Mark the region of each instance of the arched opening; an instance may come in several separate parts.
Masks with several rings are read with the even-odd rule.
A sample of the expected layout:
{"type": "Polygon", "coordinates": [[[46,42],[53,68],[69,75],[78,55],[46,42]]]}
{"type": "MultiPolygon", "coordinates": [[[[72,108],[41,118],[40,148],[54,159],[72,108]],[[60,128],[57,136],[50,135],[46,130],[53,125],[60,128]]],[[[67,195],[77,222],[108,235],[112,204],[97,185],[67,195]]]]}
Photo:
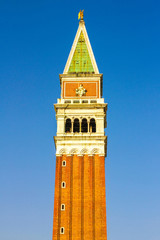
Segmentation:
{"type": "Polygon", "coordinates": [[[83,118],[85,119],[82,119],[81,131],[84,132],[88,132],[88,126],[87,119],[83,118]]]}
{"type": "Polygon", "coordinates": [[[63,181],[61,184],[61,188],[66,188],[66,183],[63,181]]]}
{"type": "Polygon", "coordinates": [[[66,132],[71,132],[71,119],[68,118],[66,121],[65,126],[65,132],[68,133],[66,132]]]}
{"type": "Polygon", "coordinates": [[[65,227],[61,227],[60,230],[60,234],[64,234],[65,229],[63,228],[65,227]]]}
{"type": "Polygon", "coordinates": [[[96,126],[95,119],[93,117],[90,121],[90,130],[91,134],[92,132],[96,132],[96,126]]]}
{"type": "Polygon", "coordinates": [[[79,132],[80,130],[80,128],[79,119],[75,118],[77,119],[74,119],[73,130],[73,132],[79,132]]]}

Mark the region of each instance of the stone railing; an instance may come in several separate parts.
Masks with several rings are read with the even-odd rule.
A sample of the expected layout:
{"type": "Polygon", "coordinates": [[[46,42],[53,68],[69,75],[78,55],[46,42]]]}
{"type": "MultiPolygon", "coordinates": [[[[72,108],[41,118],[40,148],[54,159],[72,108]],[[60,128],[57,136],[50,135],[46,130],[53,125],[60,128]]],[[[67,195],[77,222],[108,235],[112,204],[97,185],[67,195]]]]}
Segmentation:
{"type": "Polygon", "coordinates": [[[104,98],[92,99],[65,99],[61,98],[60,100],[59,98],[57,103],[60,104],[65,104],[63,103],[72,104],[85,104],[83,103],[91,104],[100,103],[104,103],[104,98]]]}

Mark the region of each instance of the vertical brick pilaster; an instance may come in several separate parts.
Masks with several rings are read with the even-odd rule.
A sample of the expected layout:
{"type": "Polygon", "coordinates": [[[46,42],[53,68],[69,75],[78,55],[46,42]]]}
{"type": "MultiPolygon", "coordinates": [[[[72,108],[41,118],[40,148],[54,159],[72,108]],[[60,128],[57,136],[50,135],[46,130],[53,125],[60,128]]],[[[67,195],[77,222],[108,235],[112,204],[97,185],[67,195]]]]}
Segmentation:
{"type": "Polygon", "coordinates": [[[61,191],[61,200],[60,207],[61,209],[61,204],[65,204],[65,210],[61,210],[61,227],[64,227],[65,231],[65,234],[61,235],[60,239],[64,240],[68,240],[69,238],[69,222],[70,204],[70,162],[67,156],[65,155],[63,155],[61,163],[62,171],[62,181],[65,181],[66,185],[66,188],[62,188],[61,191]],[[65,160],[66,162],[66,166],[62,166],[62,161],[65,160]]]}
{"type": "Polygon", "coordinates": [[[93,240],[95,240],[95,161],[94,156],[91,156],[92,168],[92,222],[93,236],[93,240]]]}
{"type": "Polygon", "coordinates": [[[84,155],[84,240],[93,239],[93,235],[92,220],[92,164],[91,157],[87,155],[84,155]]]}
{"type": "Polygon", "coordinates": [[[72,238],[73,240],[77,240],[81,239],[81,161],[80,157],[76,155],[74,155],[73,158],[73,185],[72,210],[72,238]]]}
{"type": "Polygon", "coordinates": [[[105,193],[105,174],[104,161],[104,157],[98,156],[100,155],[96,155],[94,156],[95,160],[95,239],[101,240],[105,240],[107,239],[106,230],[106,207],[105,200],[106,202],[105,193]]]}
{"type": "Polygon", "coordinates": [[[73,201],[72,203],[73,199],[73,156],[70,156],[70,206],[69,221],[69,240],[72,240],[72,205],[73,201]]]}
{"type": "Polygon", "coordinates": [[[101,234],[102,238],[100,239],[105,240],[107,240],[107,230],[106,215],[106,198],[105,183],[105,158],[104,156],[100,156],[101,167],[100,171],[102,176],[104,176],[101,179],[102,190],[101,193],[102,193],[101,196],[101,207],[102,205],[101,212],[101,217],[102,225],[101,234]]]}
{"type": "Polygon", "coordinates": [[[70,219],[71,203],[70,205],[71,201],[70,197],[71,189],[71,173],[72,161],[71,156],[67,156],[66,159],[66,168],[65,166],[66,174],[66,189],[65,206],[66,222],[65,229],[66,229],[65,231],[67,238],[66,237],[67,240],[70,239],[70,219]]]}
{"type": "Polygon", "coordinates": [[[61,157],[56,157],[56,168],[55,183],[55,187],[54,204],[54,212],[53,229],[53,233],[52,240],[58,240],[59,238],[59,229],[60,221],[59,223],[60,218],[59,213],[59,207],[61,195],[61,191],[60,187],[61,181],[61,157]]]}
{"type": "Polygon", "coordinates": [[[81,157],[81,240],[84,240],[84,157],[81,157]]]}

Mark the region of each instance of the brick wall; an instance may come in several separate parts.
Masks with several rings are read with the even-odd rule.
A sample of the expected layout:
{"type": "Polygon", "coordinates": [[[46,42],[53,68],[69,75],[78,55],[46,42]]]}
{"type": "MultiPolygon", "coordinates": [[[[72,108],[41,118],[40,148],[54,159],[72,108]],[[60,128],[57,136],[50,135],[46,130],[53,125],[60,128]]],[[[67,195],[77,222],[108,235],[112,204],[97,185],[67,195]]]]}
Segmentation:
{"type": "Polygon", "coordinates": [[[82,156],[72,155],[74,156],[68,156],[64,155],[56,158],[56,174],[55,189],[54,210],[53,233],[53,240],[107,240],[106,221],[106,208],[105,185],[105,157],[97,155],[91,156],[86,155],[82,156]],[[66,182],[66,188],[61,188],[61,184],[62,180],[66,182]],[[62,226],[65,229],[64,234],[60,234],[60,229],[62,226]],[[61,204],[65,204],[65,211],[61,211],[61,204]],[[66,161],[66,165],[64,168],[62,164],[63,159],[66,161]]]}

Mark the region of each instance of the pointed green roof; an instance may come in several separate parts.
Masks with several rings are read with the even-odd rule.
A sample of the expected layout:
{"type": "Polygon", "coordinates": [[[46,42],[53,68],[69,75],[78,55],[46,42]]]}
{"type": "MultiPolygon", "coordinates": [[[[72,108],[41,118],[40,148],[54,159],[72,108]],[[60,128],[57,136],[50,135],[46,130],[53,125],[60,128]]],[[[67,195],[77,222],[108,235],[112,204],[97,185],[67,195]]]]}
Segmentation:
{"type": "Polygon", "coordinates": [[[83,33],[81,30],[81,32],[76,46],[71,62],[68,72],[68,73],[79,72],[88,72],[93,73],[94,71],[94,69],[91,60],[88,50],[83,33]]]}

